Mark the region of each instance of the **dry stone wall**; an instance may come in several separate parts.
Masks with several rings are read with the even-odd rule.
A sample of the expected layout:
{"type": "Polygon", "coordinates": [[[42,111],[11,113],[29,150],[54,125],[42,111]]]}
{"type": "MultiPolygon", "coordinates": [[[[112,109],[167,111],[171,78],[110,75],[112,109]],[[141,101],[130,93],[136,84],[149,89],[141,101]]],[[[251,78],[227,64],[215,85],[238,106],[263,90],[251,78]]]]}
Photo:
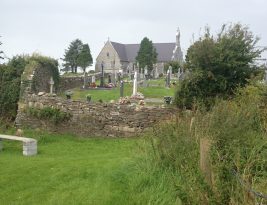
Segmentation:
{"type": "MultiPolygon", "coordinates": [[[[79,87],[82,87],[84,83],[84,77],[66,77],[62,76],[60,79],[59,88],[59,92],[61,92],[71,89],[79,87]]],[[[98,73],[94,75],[96,80],[100,79],[100,75],[102,74],[98,73]]],[[[88,75],[90,76],[87,76],[87,81],[89,82],[92,77],[92,75],[88,75]]]]}
{"type": "Polygon", "coordinates": [[[139,107],[135,105],[105,104],[91,104],[84,101],[78,101],[66,100],[55,96],[51,96],[47,94],[43,96],[39,96],[34,94],[29,94],[25,100],[20,102],[16,123],[18,127],[40,128],[51,131],[55,131],[61,133],[72,133],[78,135],[89,137],[93,137],[97,136],[104,137],[122,137],[135,136],[143,132],[147,128],[151,127],[159,123],[164,123],[164,120],[168,120],[172,118],[176,111],[172,108],[148,107],[139,107]],[[45,107],[51,107],[60,109],[61,111],[70,113],[72,117],[69,121],[60,123],[56,125],[48,120],[41,120],[27,114],[27,110],[31,107],[33,107],[41,109],[45,107]]]}

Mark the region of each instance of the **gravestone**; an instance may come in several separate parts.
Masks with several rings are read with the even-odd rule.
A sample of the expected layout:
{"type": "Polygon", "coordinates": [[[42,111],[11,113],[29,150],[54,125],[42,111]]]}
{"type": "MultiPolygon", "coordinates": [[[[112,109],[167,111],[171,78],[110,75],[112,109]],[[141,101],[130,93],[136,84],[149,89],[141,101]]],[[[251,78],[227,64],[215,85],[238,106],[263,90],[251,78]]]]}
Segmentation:
{"type": "Polygon", "coordinates": [[[169,66],[170,77],[171,75],[172,77],[172,66],[169,66]]]}
{"type": "Polygon", "coordinates": [[[111,83],[111,75],[109,73],[108,78],[108,83],[111,83]]]}
{"type": "Polygon", "coordinates": [[[136,70],[134,74],[133,87],[133,91],[132,96],[136,96],[137,92],[137,74],[136,70]]]}
{"type": "Polygon", "coordinates": [[[124,82],[122,79],[120,82],[120,97],[123,97],[124,89],[124,82]]]}
{"type": "Polygon", "coordinates": [[[95,76],[94,74],[91,78],[91,82],[94,83],[95,83],[95,76]]]}
{"type": "Polygon", "coordinates": [[[51,77],[49,82],[50,86],[50,94],[53,94],[53,90],[54,82],[53,77],[51,77]]]}
{"type": "Polygon", "coordinates": [[[156,63],[155,65],[155,66],[154,70],[155,68],[154,73],[154,78],[157,78],[155,79],[159,78],[159,76],[158,67],[156,63]]]}
{"type": "Polygon", "coordinates": [[[168,87],[169,89],[170,85],[170,70],[168,69],[166,77],[166,87],[168,87]]]}
{"type": "Polygon", "coordinates": [[[121,82],[121,73],[118,73],[118,82],[121,82]]]}
{"type": "Polygon", "coordinates": [[[148,70],[147,66],[145,66],[144,71],[145,78],[148,79],[148,70]]]}
{"type": "Polygon", "coordinates": [[[102,62],[101,65],[101,72],[100,83],[100,87],[104,87],[104,62],[102,62]]]}
{"type": "Polygon", "coordinates": [[[145,69],[141,68],[140,78],[143,79],[144,79],[144,70],[145,69]]]}
{"type": "Polygon", "coordinates": [[[179,68],[178,70],[177,77],[179,81],[181,77],[181,68],[179,68]]]}

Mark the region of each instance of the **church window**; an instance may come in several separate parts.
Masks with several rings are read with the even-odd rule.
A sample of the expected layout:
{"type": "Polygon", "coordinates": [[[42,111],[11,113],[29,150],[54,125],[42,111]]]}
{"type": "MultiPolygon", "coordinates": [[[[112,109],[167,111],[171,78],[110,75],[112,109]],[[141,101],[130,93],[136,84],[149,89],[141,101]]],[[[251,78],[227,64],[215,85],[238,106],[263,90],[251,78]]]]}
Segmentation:
{"type": "Polygon", "coordinates": [[[107,52],[107,57],[109,57],[109,52],[107,52]]]}

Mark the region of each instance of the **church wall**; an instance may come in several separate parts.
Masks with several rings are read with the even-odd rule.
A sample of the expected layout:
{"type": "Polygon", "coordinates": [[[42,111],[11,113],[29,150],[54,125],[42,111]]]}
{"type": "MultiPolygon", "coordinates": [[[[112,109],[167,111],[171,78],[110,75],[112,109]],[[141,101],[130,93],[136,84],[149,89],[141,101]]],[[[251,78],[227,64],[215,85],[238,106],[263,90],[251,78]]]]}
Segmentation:
{"type": "Polygon", "coordinates": [[[120,59],[117,53],[113,47],[110,42],[107,42],[101,51],[96,60],[96,64],[95,68],[96,72],[101,72],[101,63],[104,62],[104,72],[107,73],[113,73],[113,64],[115,60],[115,71],[118,72],[121,68],[122,65],[121,64],[120,59]]]}

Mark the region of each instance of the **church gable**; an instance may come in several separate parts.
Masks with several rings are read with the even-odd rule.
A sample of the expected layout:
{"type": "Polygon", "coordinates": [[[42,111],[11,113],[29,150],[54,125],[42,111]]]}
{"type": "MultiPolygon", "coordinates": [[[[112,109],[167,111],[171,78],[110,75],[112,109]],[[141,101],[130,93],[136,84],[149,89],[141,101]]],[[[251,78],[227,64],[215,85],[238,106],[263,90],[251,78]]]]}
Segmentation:
{"type": "Polygon", "coordinates": [[[96,70],[97,72],[101,71],[101,65],[103,61],[105,69],[106,70],[112,70],[114,66],[115,67],[120,67],[120,60],[121,60],[116,50],[113,46],[111,42],[109,40],[104,46],[96,59],[96,70]]]}

